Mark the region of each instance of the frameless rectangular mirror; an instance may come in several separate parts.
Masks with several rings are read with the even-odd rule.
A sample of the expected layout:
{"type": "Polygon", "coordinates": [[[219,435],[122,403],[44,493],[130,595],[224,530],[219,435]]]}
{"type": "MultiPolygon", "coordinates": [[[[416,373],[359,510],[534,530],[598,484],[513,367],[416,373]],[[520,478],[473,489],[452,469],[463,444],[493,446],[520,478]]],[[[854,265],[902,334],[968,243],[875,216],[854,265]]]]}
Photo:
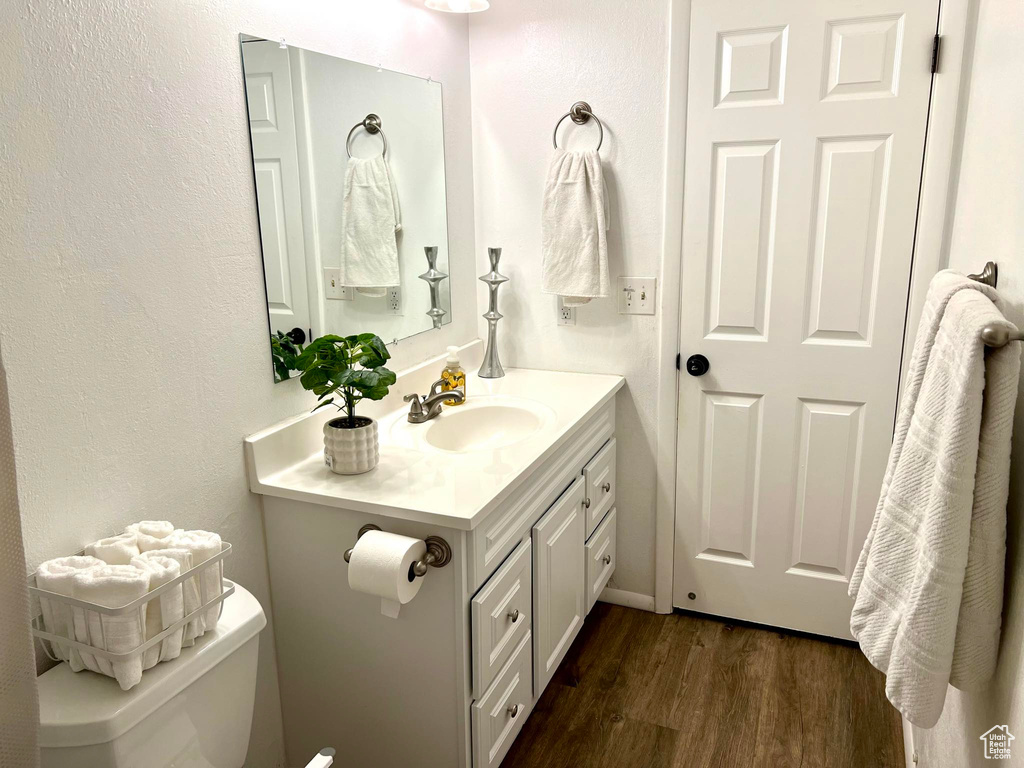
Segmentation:
{"type": "Polygon", "coordinates": [[[293,360],[303,344],[320,335],[374,332],[389,344],[451,321],[441,84],[435,82],[243,34],[240,38],[275,378],[279,382],[297,374],[293,360]]]}

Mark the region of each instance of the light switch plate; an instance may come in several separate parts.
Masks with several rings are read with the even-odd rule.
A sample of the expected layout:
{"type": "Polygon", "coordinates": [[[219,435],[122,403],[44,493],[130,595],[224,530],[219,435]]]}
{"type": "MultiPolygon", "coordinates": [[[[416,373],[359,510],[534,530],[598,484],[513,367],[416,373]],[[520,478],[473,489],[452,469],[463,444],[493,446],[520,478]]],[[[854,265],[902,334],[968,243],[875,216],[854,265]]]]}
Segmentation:
{"type": "Polygon", "coordinates": [[[617,284],[618,310],[620,314],[654,315],[655,311],[655,302],[657,286],[657,279],[652,277],[618,277],[617,284]]]}
{"type": "Polygon", "coordinates": [[[323,268],[325,292],[325,298],[332,300],[354,300],[354,289],[342,286],[340,282],[340,268],[323,268]]]}

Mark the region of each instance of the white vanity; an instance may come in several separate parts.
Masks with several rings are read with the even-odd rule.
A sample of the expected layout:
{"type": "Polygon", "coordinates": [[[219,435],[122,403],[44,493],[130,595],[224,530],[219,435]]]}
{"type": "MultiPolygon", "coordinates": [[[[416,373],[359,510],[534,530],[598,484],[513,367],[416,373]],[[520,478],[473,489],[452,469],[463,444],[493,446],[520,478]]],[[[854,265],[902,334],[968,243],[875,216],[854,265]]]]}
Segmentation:
{"type": "Polygon", "coordinates": [[[365,475],[346,477],[333,474],[323,465],[321,427],[328,414],[321,412],[282,423],[245,440],[251,490],[263,495],[273,614],[288,753],[293,756],[312,753],[327,743],[336,747],[343,765],[380,767],[417,765],[486,768],[500,764],[616,566],[615,393],[624,385],[622,377],[511,369],[503,379],[468,378],[468,402],[424,424],[407,424],[401,404],[403,394],[426,391],[440,367],[433,361],[400,377],[390,396],[370,414],[380,421],[380,466],[365,475]],[[451,547],[453,560],[442,568],[430,568],[416,597],[393,619],[382,615],[378,598],[349,589],[344,551],[355,544],[360,528],[369,523],[387,531],[419,538],[440,535],[451,547]]]}

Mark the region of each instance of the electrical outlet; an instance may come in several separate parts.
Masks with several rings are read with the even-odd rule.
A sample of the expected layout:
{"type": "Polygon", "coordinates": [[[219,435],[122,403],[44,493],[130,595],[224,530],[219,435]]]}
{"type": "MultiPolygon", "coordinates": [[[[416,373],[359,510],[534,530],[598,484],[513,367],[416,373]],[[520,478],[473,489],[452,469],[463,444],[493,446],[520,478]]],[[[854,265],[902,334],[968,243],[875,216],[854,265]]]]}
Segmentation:
{"type": "Polygon", "coordinates": [[[618,289],[618,310],[620,314],[630,314],[651,315],[655,314],[655,302],[657,283],[656,278],[646,277],[618,277],[617,281],[618,289]]]}
{"type": "Polygon", "coordinates": [[[386,297],[388,313],[394,315],[402,315],[401,294],[400,287],[396,286],[388,286],[386,297]]]}
{"type": "Polygon", "coordinates": [[[323,268],[325,291],[325,298],[332,300],[346,300],[350,301],[354,299],[354,288],[342,286],[340,280],[340,268],[323,268]]]}
{"type": "Polygon", "coordinates": [[[564,305],[562,297],[560,295],[557,299],[557,307],[558,313],[557,324],[563,326],[574,326],[576,322],[574,307],[568,307],[564,305]]]}

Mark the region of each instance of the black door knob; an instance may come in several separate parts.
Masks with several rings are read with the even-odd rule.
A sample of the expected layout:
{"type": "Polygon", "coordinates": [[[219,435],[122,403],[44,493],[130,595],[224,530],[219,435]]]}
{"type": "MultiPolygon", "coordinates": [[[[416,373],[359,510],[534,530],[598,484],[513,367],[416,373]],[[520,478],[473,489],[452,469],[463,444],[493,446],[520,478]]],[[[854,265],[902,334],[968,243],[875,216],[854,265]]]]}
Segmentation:
{"type": "Polygon", "coordinates": [[[710,362],[704,355],[698,354],[689,356],[686,361],[686,371],[693,376],[701,376],[707,373],[710,368],[710,362]]]}
{"type": "Polygon", "coordinates": [[[285,334],[293,343],[301,345],[305,343],[306,339],[306,334],[303,329],[296,327],[285,334]]]}

